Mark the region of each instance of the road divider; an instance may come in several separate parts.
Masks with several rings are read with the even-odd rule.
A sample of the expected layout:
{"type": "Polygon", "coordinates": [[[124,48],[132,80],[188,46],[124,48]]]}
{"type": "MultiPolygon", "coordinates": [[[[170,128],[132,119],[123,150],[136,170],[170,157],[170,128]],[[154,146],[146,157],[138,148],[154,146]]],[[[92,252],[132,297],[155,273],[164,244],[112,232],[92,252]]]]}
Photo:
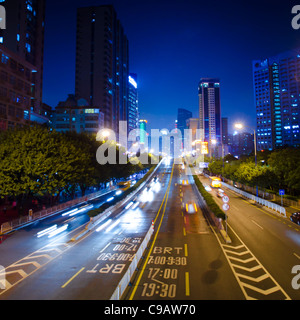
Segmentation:
{"type": "Polygon", "coordinates": [[[111,300],[120,300],[123,294],[127,288],[133,275],[136,271],[137,265],[138,267],[139,262],[142,257],[144,252],[147,247],[148,243],[149,242],[154,231],[154,229],[151,225],[144,239],[134,257],[131,263],[126,272],[118,284],[110,299],[111,300]]]}
{"type": "Polygon", "coordinates": [[[205,189],[197,175],[193,175],[193,176],[195,183],[193,184],[194,188],[202,202],[205,206],[205,208],[202,207],[202,211],[207,213],[208,217],[214,224],[218,229],[222,237],[226,243],[230,243],[232,242],[228,234],[225,230],[223,223],[226,217],[225,213],[221,210],[213,198],[205,189]]]}

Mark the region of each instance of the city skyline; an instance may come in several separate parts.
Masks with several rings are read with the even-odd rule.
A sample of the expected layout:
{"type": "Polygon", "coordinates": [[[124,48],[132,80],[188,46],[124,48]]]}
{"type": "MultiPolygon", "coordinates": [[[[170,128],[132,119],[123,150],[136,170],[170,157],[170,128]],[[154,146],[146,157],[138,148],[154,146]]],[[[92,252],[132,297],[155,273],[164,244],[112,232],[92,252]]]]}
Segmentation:
{"type": "Polygon", "coordinates": [[[103,300],[102,315],[200,315],[204,312],[198,301],[287,300],[300,300],[300,39],[300,6],[293,1],[253,1],[241,4],[236,0],[219,1],[171,0],[65,0],[0,0],[0,30],[0,300],[103,300]],[[125,307],[115,305],[119,299],[125,307]],[[142,306],[135,301],[145,300],[142,306]]]}
{"type": "Polygon", "coordinates": [[[78,7],[107,4],[113,4],[129,40],[129,71],[139,75],[139,107],[142,118],[148,119],[149,127],[172,128],[178,108],[186,108],[198,117],[198,103],[197,86],[201,77],[218,77],[222,83],[221,102],[221,117],[229,117],[229,131],[233,131],[232,124],[237,121],[242,121],[255,127],[256,115],[253,93],[252,61],[276,54],[300,46],[297,37],[299,33],[291,27],[293,2],[277,3],[265,1],[257,6],[255,1],[250,4],[243,4],[243,8],[239,7],[237,1],[232,1],[226,4],[216,0],[213,4],[194,2],[172,1],[154,2],[142,1],[65,1],[60,5],[55,1],[47,4],[46,13],[44,91],[44,102],[54,107],[70,93],[74,93],[76,34],[76,11],[78,7]],[[58,70],[61,70],[60,81],[56,78],[58,70]]]}

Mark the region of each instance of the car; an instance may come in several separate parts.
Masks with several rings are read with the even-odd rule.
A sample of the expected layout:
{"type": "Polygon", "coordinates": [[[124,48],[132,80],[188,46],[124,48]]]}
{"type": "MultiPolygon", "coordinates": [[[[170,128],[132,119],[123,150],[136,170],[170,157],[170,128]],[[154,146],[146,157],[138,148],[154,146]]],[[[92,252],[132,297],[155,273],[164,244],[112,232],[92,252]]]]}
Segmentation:
{"type": "Polygon", "coordinates": [[[300,224],[300,212],[296,212],[294,213],[290,216],[290,220],[293,222],[298,224],[299,226],[300,224]]]}
{"type": "Polygon", "coordinates": [[[213,190],[212,189],[209,185],[206,185],[205,188],[205,190],[209,192],[213,190]]]}
{"type": "Polygon", "coordinates": [[[219,188],[216,193],[217,197],[218,197],[222,198],[224,195],[224,190],[223,190],[219,188]]]}
{"type": "Polygon", "coordinates": [[[198,210],[195,202],[187,202],[185,205],[185,207],[186,213],[191,214],[193,214],[197,212],[198,210]]]}

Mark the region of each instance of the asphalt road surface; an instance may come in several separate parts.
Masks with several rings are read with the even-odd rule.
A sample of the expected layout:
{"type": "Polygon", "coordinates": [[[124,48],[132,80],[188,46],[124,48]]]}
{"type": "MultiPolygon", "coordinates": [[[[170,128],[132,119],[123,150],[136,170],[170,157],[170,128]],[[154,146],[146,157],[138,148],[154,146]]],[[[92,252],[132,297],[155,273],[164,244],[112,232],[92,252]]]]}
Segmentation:
{"type": "MultiPolygon", "coordinates": [[[[128,208],[126,204],[101,223],[92,231],[76,241],[71,241],[72,237],[84,228],[88,220],[84,213],[72,216],[56,217],[64,221],[46,220],[42,226],[38,223],[29,228],[18,231],[0,245],[0,262],[5,268],[5,288],[0,289],[0,300],[21,299],[108,300],[124,274],[153,222],[154,232],[131,284],[123,295],[122,300],[193,300],[300,299],[300,290],[293,288],[292,281],[295,276],[292,272],[293,266],[300,264],[300,228],[291,222],[249,202],[228,190],[224,190],[230,199],[230,209],[228,213],[228,234],[232,242],[226,243],[216,228],[207,217],[203,204],[188,168],[172,162],[163,162],[157,172],[159,181],[152,184],[148,191],[146,187],[138,194],[137,201],[128,208]],[[68,224],[68,228],[57,234],[38,237],[45,228],[53,226],[57,222],[60,227],[68,224]]],[[[211,190],[218,204],[222,205],[222,199],[216,197],[215,190],[211,190]]],[[[206,178],[200,177],[203,184],[210,184],[206,178]]]]}

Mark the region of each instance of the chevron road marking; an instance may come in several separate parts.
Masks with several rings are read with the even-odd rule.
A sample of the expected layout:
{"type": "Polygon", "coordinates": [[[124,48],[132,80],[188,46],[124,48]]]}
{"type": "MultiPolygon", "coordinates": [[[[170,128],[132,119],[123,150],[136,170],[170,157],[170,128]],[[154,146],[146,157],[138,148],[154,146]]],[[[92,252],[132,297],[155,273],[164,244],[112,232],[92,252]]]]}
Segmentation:
{"type": "Polygon", "coordinates": [[[268,278],[269,277],[268,274],[265,274],[255,279],[252,277],[247,276],[242,274],[236,273],[238,276],[244,278],[255,282],[259,282],[268,278]]]}
{"type": "Polygon", "coordinates": [[[20,282],[51,261],[56,258],[65,251],[71,247],[71,246],[65,243],[58,242],[54,242],[47,245],[12,264],[5,268],[4,273],[5,277],[4,281],[1,279],[1,287],[5,289],[0,289],[0,296],[5,292],[20,282]]]}
{"type": "Polygon", "coordinates": [[[247,300],[255,300],[259,299],[259,294],[266,298],[273,298],[272,294],[276,296],[280,299],[290,300],[290,298],[287,294],[270,274],[247,247],[230,226],[229,226],[232,231],[240,242],[242,244],[238,246],[222,245],[223,251],[229,263],[234,274],[238,281],[247,300]],[[253,274],[253,271],[261,270],[260,275],[253,274]],[[248,274],[243,274],[240,270],[244,271],[248,274]],[[243,259],[242,256],[244,255],[248,257],[243,259]],[[246,265],[251,262],[251,267],[246,265]],[[236,250],[241,250],[237,253],[236,250]]]}
{"type": "Polygon", "coordinates": [[[244,295],[247,300],[270,299],[286,300],[290,300],[290,297],[263,266],[234,231],[228,223],[228,226],[236,236],[240,244],[236,245],[223,244],[213,229],[212,229],[215,234],[220,245],[232,271],[244,295]]]}

